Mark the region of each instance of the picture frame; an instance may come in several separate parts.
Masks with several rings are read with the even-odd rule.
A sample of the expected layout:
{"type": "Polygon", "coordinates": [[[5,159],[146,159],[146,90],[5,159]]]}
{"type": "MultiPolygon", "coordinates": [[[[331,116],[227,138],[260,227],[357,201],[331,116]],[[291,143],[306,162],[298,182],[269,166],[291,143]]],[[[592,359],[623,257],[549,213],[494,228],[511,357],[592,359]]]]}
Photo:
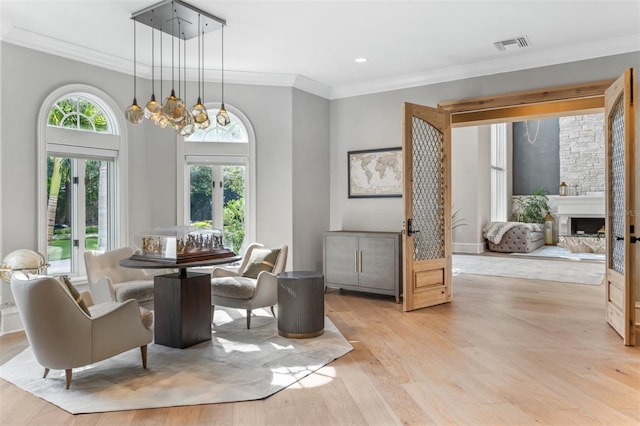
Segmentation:
{"type": "Polygon", "coordinates": [[[379,149],[348,151],[348,198],[392,198],[402,197],[403,187],[402,147],[392,147],[379,149]]]}

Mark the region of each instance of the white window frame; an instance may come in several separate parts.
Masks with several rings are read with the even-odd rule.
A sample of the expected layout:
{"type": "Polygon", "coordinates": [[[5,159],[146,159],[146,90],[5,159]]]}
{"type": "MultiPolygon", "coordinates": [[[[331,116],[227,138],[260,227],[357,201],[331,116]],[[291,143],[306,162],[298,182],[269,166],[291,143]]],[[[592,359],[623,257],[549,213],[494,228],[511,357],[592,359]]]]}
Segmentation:
{"type": "MultiPolygon", "coordinates": [[[[189,165],[195,164],[228,165],[244,165],[246,169],[245,190],[246,211],[245,230],[245,245],[256,240],[256,139],[254,130],[248,118],[242,111],[230,104],[225,104],[225,109],[239,118],[247,131],[248,143],[228,142],[186,142],[182,136],[178,136],[177,147],[177,186],[176,202],[177,212],[177,223],[187,225],[190,212],[189,200],[187,196],[190,192],[189,183],[189,165]]],[[[205,105],[213,121],[215,118],[220,102],[212,102],[205,105]]]]}
{"type": "MultiPolygon", "coordinates": [[[[113,189],[114,197],[110,199],[110,223],[113,227],[110,237],[111,247],[116,248],[128,244],[128,217],[126,209],[128,173],[127,127],[122,114],[116,114],[120,109],[117,103],[106,93],[92,86],[81,84],[69,84],[61,87],[50,93],[41,105],[38,117],[37,138],[37,227],[38,251],[47,257],[47,206],[48,202],[47,185],[47,157],[52,156],[87,157],[109,159],[114,161],[109,184],[113,189]],[[63,98],[79,95],[88,98],[102,110],[111,127],[111,134],[97,133],[47,126],[49,113],[56,102],[63,98]]],[[[78,273],[74,276],[79,280],[86,279],[83,256],[78,256],[77,262],[73,266],[78,273]]]]}
{"type": "Polygon", "coordinates": [[[507,156],[507,123],[491,124],[491,221],[507,221],[509,195],[507,192],[507,173],[508,169],[507,156]]]}

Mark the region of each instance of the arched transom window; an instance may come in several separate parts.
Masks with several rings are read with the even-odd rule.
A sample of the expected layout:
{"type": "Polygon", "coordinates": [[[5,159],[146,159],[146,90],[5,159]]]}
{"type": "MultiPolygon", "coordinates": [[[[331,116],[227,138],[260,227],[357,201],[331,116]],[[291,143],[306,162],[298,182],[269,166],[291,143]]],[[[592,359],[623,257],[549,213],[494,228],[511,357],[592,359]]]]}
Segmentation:
{"type": "Polygon", "coordinates": [[[230,123],[226,126],[222,127],[218,125],[214,119],[211,120],[211,125],[205,129],[199,129],[190,136],[184,139],[188,142],[230,142],[247,143],[249,142],[249,138],[247,130],[245,126],[237,116],[231,112],[228,112],[230,120],[230,123]]]}
{"type": "Polygon", "coordinates": [[[48,126],[105,133],[114,134],[113,128],[102,109],[90,99],[86,97],[76,95],[64,98],[57,101],[49,111],[47,122],[48,126]]]}

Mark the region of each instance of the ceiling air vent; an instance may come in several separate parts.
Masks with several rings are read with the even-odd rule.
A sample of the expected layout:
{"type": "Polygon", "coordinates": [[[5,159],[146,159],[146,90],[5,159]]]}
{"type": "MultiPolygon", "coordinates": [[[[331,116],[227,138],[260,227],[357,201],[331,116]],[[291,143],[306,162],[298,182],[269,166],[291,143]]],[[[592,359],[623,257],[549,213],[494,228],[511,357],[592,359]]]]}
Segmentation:
{"type": "Polygon", "coordinates": [[[517,37],[510,39],[505,40],[496,42],[494,42],[495,47],[500,51],[502,51],[528,47],[531,46],[527,36],[520,36],[522,37],[517,37]]]}

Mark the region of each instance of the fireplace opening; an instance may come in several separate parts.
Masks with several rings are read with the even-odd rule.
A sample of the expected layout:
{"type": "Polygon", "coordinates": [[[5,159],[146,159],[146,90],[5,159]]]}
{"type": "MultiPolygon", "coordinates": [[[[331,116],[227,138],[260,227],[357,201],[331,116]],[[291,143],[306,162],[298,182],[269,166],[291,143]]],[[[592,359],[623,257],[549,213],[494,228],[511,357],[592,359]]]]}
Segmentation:
{"type": "Polygon", "coordinates": [[[582,234],[597,234],[603,230],[605,225],[605,218],[570,218],[571,226],[571,235],[582,234]]]}

